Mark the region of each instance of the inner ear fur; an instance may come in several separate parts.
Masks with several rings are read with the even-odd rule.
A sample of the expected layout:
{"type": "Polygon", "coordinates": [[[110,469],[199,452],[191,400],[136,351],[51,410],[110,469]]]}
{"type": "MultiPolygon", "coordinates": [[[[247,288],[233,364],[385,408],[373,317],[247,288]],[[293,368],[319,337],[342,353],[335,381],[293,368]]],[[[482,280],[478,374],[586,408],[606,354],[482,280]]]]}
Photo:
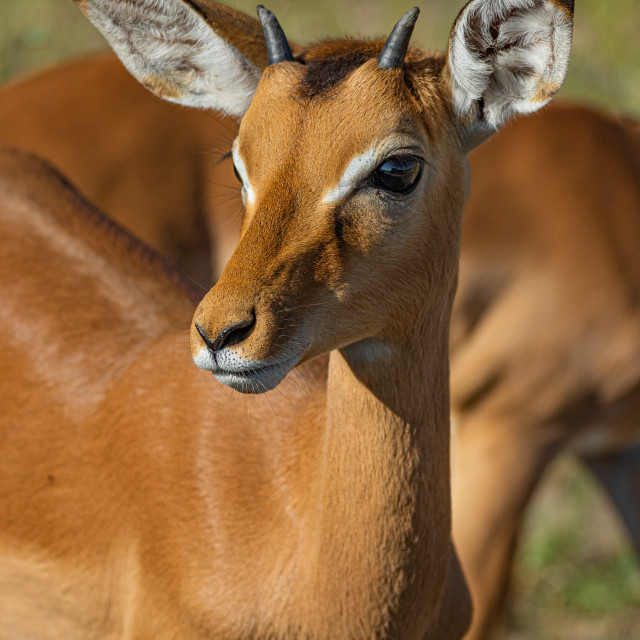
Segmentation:
{"type": "Polygon", "coordinates": [[[454,106],[457,114],[467,132],[467,146],[472,147],[493,132],[514,114],[533,112],[545,105],[561,86],[567,71],[571,48],[573,25],[573,0],[470,0],[460,13],[452,30],[449,46],[447,71],[451,79],[454,106]]]}
{"type": "Polygon", "coordinates": [[[73,0],[102,33],[125,66],[135,78],[159,97],[188,106],[217,109],[236,116],[242,116],[248,107],[267,60],[262,29],[259,21],[240,11],[209,0],[82,0],[73,0]]]}

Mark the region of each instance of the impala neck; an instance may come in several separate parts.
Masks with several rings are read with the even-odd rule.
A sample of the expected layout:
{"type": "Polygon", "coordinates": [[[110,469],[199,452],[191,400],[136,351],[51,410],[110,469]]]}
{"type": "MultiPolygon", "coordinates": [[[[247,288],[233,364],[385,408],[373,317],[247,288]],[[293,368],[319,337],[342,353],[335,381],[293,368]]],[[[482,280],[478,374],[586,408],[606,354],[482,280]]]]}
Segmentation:
{"type": "Polygon", "coordinates": [[[326,431],[321,466],[316,551],[324,581],[320,581],[320,601],[346,604],[334,595],[343,592],[346,600],[353,599],[351,611],[366,611],[370,619],[364,625],[379,629],[387,627],[405,637],[412,637],[418,625],[430,617],[429,606],[437,603],[437,594],[442,588],[449,556],[449,415],[447,326],[446,313],[437,326],[431,326],[424,318],[412,325],[411,334],[385,348],[373,343],[359,344],[330,354],[326,431]],[[404,625],[412,620],[412,634],[404,625]]]}

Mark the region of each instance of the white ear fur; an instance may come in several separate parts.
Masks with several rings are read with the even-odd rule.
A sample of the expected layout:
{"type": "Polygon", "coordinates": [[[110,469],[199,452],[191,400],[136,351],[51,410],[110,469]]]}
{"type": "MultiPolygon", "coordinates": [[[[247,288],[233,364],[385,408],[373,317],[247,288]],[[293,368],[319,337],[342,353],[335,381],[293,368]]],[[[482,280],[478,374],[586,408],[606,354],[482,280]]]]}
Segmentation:
{"type": "Polygon", "coordinates": [[[461,12],[454,26],[450,42],[448,62],[452,77],[455,108],[461,119],[477,112],[487,134],[496,129],[513,114],[532,112],[542,107],[561,86],[567,71],[572,39],[572,2],[557,0],[471,0],[461,12]]]}
{"type": "Polygon", "coordinates": [[[91,21],[103,34],[130,73],[146,87],[162,98],[188,106],[217,109],[235,116],[242,116],[249,106],[262,72],[239,51],[219,36],[203,17],[192,6],[181,0],[76,0],[91,21]]]}

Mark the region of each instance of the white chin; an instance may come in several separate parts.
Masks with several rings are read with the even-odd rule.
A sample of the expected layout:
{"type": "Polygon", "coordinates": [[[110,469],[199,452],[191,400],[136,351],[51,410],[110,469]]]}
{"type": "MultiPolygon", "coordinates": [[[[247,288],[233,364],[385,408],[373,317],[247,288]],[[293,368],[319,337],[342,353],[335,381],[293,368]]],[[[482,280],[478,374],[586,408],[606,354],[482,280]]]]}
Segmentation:
{"type": "Polygon", "coordinates": [[[257,394],[264,393],[273,389],[285,378],[291,367],[285,366],[274,366],[267,369],[259,369],[250,373],[222,371],[220,370],[212,372],[216,379],[221,383],[239,392],[247,394],[257,394]]]}

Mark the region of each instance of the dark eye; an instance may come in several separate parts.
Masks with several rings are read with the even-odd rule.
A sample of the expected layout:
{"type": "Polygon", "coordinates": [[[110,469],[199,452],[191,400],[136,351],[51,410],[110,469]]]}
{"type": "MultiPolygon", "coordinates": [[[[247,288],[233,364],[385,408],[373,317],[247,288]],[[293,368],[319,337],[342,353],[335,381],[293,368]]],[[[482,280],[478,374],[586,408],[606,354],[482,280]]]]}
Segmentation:
{"type": "Polygon", "coordinates": [[[374,186],[395,193],[404,195],[410,193],[416,185],[422,172],[422,164],[415,156],[409,155],[398,155],[386,159],[372,174],[371,179],[374,186]]]}
{"type": "Polygon", "coordinates": [[[243,184],[243,182],[237,169],[236,168],[235,164],[233,164],[233,170],[236,177],[241,184],[243,184]]]}

